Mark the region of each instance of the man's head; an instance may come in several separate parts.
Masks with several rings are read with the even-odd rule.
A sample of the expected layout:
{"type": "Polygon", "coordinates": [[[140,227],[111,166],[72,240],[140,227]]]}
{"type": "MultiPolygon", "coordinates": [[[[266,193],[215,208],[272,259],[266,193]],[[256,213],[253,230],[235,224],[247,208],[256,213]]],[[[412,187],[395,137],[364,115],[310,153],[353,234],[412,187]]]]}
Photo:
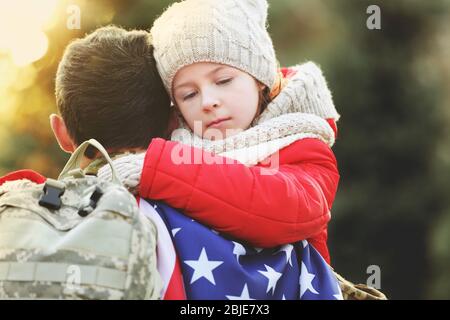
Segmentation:
{"type": "MultiPolygon", "coordinates": [[[[99,141],[109,151],[136,149],[146,149],[152,138],[165,136],[168,124],[170,99],[158,74],[153,56],[153,47],[148,33],[144,31],[129,31],[113,26],[109,26],[98,29],[84,38],[73,41],[66,49],[57,71],[55,88],[57,106],[62,118],[52,114],[50,119],[52,128],[62,149],[70,153],[83,141],[93,138],[99,141]]],[[[90,152],[85,154],[92,159],[94,155],[90,152]]]]}

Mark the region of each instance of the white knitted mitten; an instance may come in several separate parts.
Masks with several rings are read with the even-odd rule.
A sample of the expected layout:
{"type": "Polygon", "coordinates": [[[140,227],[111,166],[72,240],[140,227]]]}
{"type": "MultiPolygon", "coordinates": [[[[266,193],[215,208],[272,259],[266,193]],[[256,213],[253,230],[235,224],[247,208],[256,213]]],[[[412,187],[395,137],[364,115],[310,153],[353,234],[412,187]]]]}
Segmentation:
{"type": "MultiPolygon", "coordinates": [[[[128,189],[135,194],[137,194],[140,182],[141,175],[145,156],[145,153],[141,153],[137,154],[130,154],[113,160],[113,164],[116,171],[120,180],[124,185],[128,189]]],[[[110,165],[106,165],[99,169],[97,176],[103,180],[111,181],[112,176],[110,165]]]]}

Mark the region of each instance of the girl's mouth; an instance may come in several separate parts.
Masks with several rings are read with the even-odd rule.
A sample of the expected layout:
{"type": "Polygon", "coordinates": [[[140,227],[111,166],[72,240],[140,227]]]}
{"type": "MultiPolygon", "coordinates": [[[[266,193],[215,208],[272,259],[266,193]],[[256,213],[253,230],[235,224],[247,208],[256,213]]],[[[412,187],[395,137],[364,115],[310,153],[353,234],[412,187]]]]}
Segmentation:
{"type": "Polygon", "coordinates": [[[208,125],[207,123],[207,128],[216,128],[220,126],[220,125],[226,121],[227,121],[231,119],[231,117],[227,117],[229,118],[220,118],[211,122],[208,125]]]}

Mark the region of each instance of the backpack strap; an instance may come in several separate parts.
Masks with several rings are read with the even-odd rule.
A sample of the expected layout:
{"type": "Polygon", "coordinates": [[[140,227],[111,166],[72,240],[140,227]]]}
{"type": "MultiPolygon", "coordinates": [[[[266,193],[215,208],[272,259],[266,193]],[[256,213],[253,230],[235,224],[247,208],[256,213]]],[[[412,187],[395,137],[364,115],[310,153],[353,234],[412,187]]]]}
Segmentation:
{"type": "Polygon", "coordinates": [[[127,273],[123,271],[102,267],[82,265],[71,265],[67,263],[45,262],[0,262],[0,281],[17,281],[21,282],[40,281],[47,281],[71,284],[68,281],[71,275],[70,270],[75,267],[81,276],[74,285],[98,285],[119,290],[123,290],[126,286],[127,273]]]}
{"type": "Polygon", "coordinates": [[[90,145],[96,148],[102,155],[106,160],[111,167],[112,175],[112,182],[117,184],[122,185],[113,164],[111,159],[108,154],[108,153],[104,148],[98,141],[94,139],[90,139],[82,143],[74,152],[71,156],[58,178],[58,180],[71,176],[71,171],[75,170],[80,169],[81,160],[82,160],[85,152],[88,146],[90,145]]]}

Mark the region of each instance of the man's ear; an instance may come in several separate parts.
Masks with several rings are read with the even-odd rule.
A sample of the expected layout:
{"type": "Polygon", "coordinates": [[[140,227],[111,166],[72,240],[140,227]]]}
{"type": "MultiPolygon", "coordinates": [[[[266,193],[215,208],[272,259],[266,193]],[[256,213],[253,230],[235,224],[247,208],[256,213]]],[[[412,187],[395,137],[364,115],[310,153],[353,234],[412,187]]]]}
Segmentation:
{"type": "Polygon", "coordinates": [[[67,128],[63,119],[59,116],[55,114],[51,114],[50,117],[50,125],[57,141],[59,145],[62,150],[68,153],[72,153],[76,150],[76,145],[73,141],[71,137],[69,136],[67,128]]]}

